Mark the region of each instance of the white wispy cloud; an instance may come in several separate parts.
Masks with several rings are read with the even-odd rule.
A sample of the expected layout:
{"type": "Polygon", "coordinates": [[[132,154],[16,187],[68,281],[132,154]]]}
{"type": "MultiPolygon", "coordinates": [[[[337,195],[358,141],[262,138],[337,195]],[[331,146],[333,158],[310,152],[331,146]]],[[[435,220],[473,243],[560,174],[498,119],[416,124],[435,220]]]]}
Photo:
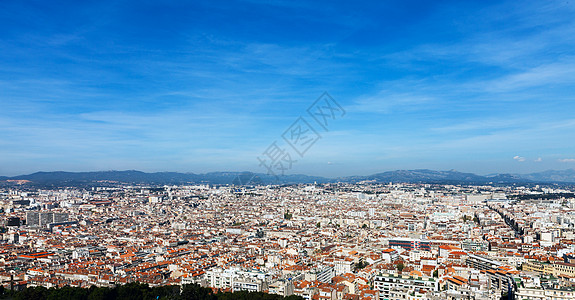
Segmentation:
{"type": "Polygon", "coordinates": [[[564,158],[562,159],[558,159],[559,162],[568,163],[570,163],[575,162],[575,158],[564,158]]]}
{"type": "Polygon", "coordinates": [[[513,159],[520,162],[524,162],[526,159],[524,157],[518,156],[514,156],[513,159]]]}
{"type": "Polygon", "coordinates": [[[566,84],[571,84],[575,78],[575,57],[569,57],[564,59],[564,61],[541,65],[522,71],[518,71],[512,74],[493,80],[485,82],[480,82],[479,84],[489,91],[498,92],[504,92],[516,90],[520,90],[528,88],[541,87],[552,85],[556,86],[566,84]]]}
{"type": "Polygon", "coordinates": [[[458,122],[454,124],[446,126],[434,128],[431,128],[432,131],[435,131],[447,133],[454,132],[471,131],[492,129],[496,129],[500,130],[517,128],[528,124],[532,124],[532,120],[524,118],[505,119],[497,118],[481,118],[481,119],[464,122],[458,122]]]}
{"type": "Polygon", "coordinates": [[[421,104],[430,103],[435,99],[433,97],[421,95],[405,93],[393,93],[387,94],[383,91],[377,95],[358,99],[354,105],[348,106],[348,110],[353,112],[374,113],[379,113],[388,114],[393,112],[409,110],[417,110],[422,109],[421,104]]]}

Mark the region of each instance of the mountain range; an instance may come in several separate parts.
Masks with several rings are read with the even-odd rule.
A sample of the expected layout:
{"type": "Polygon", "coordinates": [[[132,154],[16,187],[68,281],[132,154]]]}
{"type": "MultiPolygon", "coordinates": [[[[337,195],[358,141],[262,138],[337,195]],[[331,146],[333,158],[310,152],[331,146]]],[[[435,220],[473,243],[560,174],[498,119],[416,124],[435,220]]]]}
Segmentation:
{"type": "Polygon", "coordinates": [[[74,172],[37,172],[32,174],[9,177],[0,175],[0,182],[9,182],[14,180],[25,181],[30,184],[60,186],[91,185],[115,182],[146,184],[182,184],[186,183],[231,184],[239,185],[252,184],[295,184],[300,183],[355,182],[364,181],[387,182],[423,183],[482,184],[551,183],[575,183],[575,169],[555,170],[526,174],[493,174],[484,176],[471,173],[458,172],[454,170],[444,171],[439,171],[424,169],[402,170],[389,171],[366,176],[355,176],[331,178],[303,175],[288,175],[276,177],[267,174],[247,172],[214,172],[199,174],[192,173],[162,172],[148,173],[134,170],[120,171],[74,172]]]}

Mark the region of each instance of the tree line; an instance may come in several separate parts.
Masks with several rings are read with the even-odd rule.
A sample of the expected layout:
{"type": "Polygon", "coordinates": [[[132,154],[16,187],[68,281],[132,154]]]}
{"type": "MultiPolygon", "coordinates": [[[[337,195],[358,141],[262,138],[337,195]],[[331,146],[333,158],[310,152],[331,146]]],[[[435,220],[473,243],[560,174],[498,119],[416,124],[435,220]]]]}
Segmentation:
{"type": "Polygon", "coordinates": [[[33,287],[28,287],[20,291],[9,291],[0,285],[0,299],[29,300],[57,300],[61,299],[72,300],[230,300],[234,299],[239,300],[299,300],[304,298],[296,296],[283,297],[279,295],[270,294],[259,292],[248,292],[244,291],[234,292],[219,292],[215,293],[209,288],[202,287],[196,284],[189,284],[181,286],[169,286],[151,287],[147,284],[143,283],[127,283],[129,284],[112,287],[99,287],[93,286],[89,288],[72,287],[68,286],[57,288],[33,287]]]}

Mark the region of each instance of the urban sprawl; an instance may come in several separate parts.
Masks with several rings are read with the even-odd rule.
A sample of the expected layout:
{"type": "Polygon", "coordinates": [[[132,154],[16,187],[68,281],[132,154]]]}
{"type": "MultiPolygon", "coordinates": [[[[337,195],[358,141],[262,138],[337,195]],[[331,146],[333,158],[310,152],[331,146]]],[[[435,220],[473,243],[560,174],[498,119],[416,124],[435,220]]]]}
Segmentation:
{"type": "Polygon", "coordinates": [[[151,286],[197,284],[219,291],[255,291],[286,296],[295,295],[309,299],[500,299],[504,294],[519,299],[575,299],[575,201],[572,188],[564,186],[405,184],[375,182],[254,186],[202,185],[160,186],[110,183],[100,187],[80,188],[34,188],[20,181],[0,189],[0,202],[3,222],[0,246],[0,278],[5,289],[18,290],[32,286],[57,287],[111,287],[132,282],[146,283],[151,286]]]}

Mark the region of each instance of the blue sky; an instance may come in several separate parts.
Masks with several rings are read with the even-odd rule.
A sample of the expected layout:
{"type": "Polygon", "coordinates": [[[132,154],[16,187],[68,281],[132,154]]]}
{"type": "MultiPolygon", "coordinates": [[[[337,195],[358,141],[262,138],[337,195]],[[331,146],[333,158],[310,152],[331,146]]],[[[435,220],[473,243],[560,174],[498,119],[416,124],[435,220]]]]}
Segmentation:
{"type": "Polygon", "coordinates": [[[345,116],[331,122],[327,131],[317,129],[321,137],[287,172],[326,176],[363,175],[394,169],[453,169],[481,174],[500,172],[520,173],[575,167],[575,4],[571,1],[368,1],[156,1],[4,1],[0,3],[0,175],[14,175],[40,171],[124,170],[200,172],[219,171],[265,171],[256,159],[301,115],[324,92],[328,92],[345,110],[345,116]]]}

